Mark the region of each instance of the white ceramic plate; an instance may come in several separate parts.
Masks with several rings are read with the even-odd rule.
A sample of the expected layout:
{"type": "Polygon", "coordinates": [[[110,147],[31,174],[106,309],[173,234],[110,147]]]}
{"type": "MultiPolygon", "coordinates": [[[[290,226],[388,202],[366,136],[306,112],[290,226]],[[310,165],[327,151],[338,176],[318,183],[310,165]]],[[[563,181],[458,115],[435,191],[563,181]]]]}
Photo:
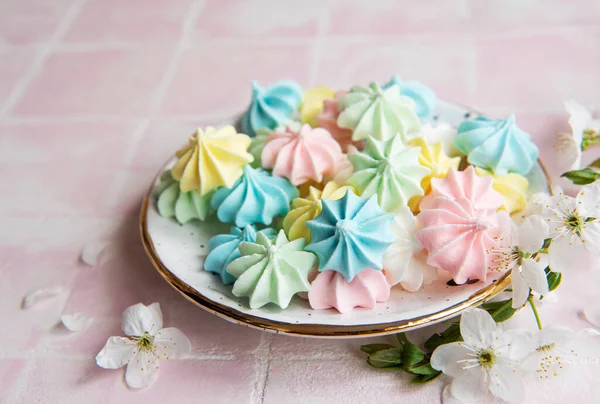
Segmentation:
{"type": "MultiPolygon", "coordinates": [[[[173,164],[173,160],[166,164],[156,178],[143,204],[140,221],[143,242],[153,264],[168,282],[189,299],[203,308],[228,320],[261,329],[295,335],[315,337],[336,337],[345,338],[387,334],[414,329],[453,317],[469,307],[478,305],[496,295],[510,283],[510,279],[505,276],[499,279],[497,275],[488,279],[486,283],[480,282],[470,285],[448,286],[445,280],[438,280],[416,292],[407,292],[399,286],[393,288],[389,301],[379,304],[373,309],[356,308],[350,312],[341,314],[334,310],[312,310],[306,300],[295,296],[287,309],[283,310],[274,305],[267,305],[259,309],[250,309],[246,298],[235,297],[231,292],[231,286],[223,286],[218,276],[203,270],[203,262],[208,252],[208,240],[215,235],[228,232],[231,225],[220,223],[216,219],[203,222],[194,221],[183,225],[159,215],[155,205],[155,197],[152,191],[162,173],[173,164]]],[[[475,111],[457,104],[440,101],[436,110],[429,120],[444,122],[456,126],[465,119],[479,114],[475,111]]],[[[535,167],[529,175],[530,192],[548,191],[549,186],[545,170],[541,164],[535,167]]]]}

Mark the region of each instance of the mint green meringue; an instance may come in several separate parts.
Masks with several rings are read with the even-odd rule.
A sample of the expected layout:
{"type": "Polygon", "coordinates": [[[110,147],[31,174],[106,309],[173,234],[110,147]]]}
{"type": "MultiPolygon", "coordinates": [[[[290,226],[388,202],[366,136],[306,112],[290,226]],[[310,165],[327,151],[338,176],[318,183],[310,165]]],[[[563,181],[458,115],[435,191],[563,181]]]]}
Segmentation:
{"type": "Polygon", "coordinates": [[[530,139],[530,135],[516,126],[514,113],[504,120],[497,120],[484,117],[478,117],[472,120],[467,120],[459,125],[454,143],[457,148],[466,155],[469,163],[476,166],[492,171],[495,175],[502,175],[513,172],[524,176],[528,174],[537,160],[539,153],[537,146],[530,139]]]}
{"type": "Polygon", "coordinates": [[[171,218],[175,218],[180,224],[184,224],[194,219],[204,221],[211,210],[211,201],[214,191],[204,195],[200,196],[197,190],[193,190],[188,192],[181,192],[179,182],[173,179],[170,170],[162,174],[159,185],[157,189],[157,210],[162,217],[171,218]]]}
{"type": "Polygon", "coordinates": [[[387,140],[399,134],[405,137],[411,132],[418,130],[420,126],[420,122],[415,110],[416,104],[411,98],[401,95],[399,85],[392,85],[385,89],[372,82],[368,87],[355,86],[346,94],[340,97],[338,107],[340,114],[337,120],[338,127],[349,129],[353,131],[352,140],[357,141],[372,136],[378,140],[387,140]]]}
{"type": "Polygon", "coordinates": [[[274,131],[267,128],[261,128],[256,131],[256,136],[252,140],[248,149],[248,151],[255,159],[250,163],[253,168],[262,168],[262,153],[267,137],[274,131]]]}
{"type": "Polygon", "coordinates": [[[385,141],[379,141],[372,137],[367,137],[365,148],[362,152],[351,153],[348,157],[354,168],[354,172],[347,182],[358,190],[360,196],[368,198],[376,193],[379,205],[385,212],[397,212],[402,206],[407,206],[410,199],[415,196],[423,196],[424,192],[421,186],[421,181],[431,170],[423,166],[419,162],[421,147],[406,147],[399,135],[385,141]]]}
{"type": "Polygon", "coordinates": [[[249,304],[251,308],[259,308],[272,302],[283,309],[287,308],[293,296],[299,292],[305,292],[310,290],[310,284],[308,280],[308,274],[317,263],[317,257],[312,253],[303,251],[306,242],[302,238],[289,242],[284,233],[281,229],[273,243],[264,233],[257,233],[256,242],[241,242],[238,247],[241,255],[227,266],[227,272],[237,278],[233,287],[233,294],[238,297],[249,297],[249,304]]]}

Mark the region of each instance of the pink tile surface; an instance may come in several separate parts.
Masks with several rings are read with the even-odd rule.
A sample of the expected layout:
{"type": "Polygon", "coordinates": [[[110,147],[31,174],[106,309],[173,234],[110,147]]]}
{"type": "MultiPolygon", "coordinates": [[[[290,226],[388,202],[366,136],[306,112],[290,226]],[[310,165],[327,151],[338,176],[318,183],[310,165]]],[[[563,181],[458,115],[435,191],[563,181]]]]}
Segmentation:
{"type": "MultiPolygon", "coordinates": [[[[283,1],[157,0],[9,0],[0,2],[0,275],[0,318],[8,331],[0,333],[0,403],[84,403],[176,402],[227,403],[437,403],[447,379],[441,378],[426,387],[413,387],[401,373],[371,370],[357,348],[365,339],[340,341],[303,339],[265,333],[232,324],[199,309],[179,296],[153,269],[138,240],[139,203],[156,171],[198,126],[227,123],[247,106],[251,79],[265,84],[284,78],[294,78],[304,86],[326,83],[337,88],[374,80],[385,81],[393,74],[427,83],[443,98],[474,105],[496,117],[515,112],[520,126],[532,133],[550,170],[554,170],[554,136],[568,129],[562,101],[571,96],[585,103],[600,104],[600,6],[596,0],[461,1],[283,1]],[[129,304],[160,301],[167,325],[178,327],[190,338],[193,346],[191,359],[163,364],[156,386],[134,393],[123,384],[123,371],[98,369],[93,358],[111,335],[120,335],[120,315],[129,304]],[[70,293],[24,312],[20,307],[23,296],[33,290],[61,284],[70,293]],[[91,268],[77,260],[82,247],[89,241],[106,240],[109,245],[101,265],[91,268]],[[81,312],[95,318],[91,329],[70,334],[59,323],[60,314],[81,312]]],[[[589,265],[564,278],[557,304],[546,303],[539,308],[544,321],[583,329],[582,307],[597,300],[588,270],[600,268],[600,262],[590,260],[589,265]]],[[[526,402],[595,402],[600,367],[592,362],[581,371],[550,385],[532,383],[526,402]]],[[[511,326],[532,326],[531,312],[521,311],[511,326]]],[[[596,149],[586,156],[586,161],[599,156],[596,149]]]]}

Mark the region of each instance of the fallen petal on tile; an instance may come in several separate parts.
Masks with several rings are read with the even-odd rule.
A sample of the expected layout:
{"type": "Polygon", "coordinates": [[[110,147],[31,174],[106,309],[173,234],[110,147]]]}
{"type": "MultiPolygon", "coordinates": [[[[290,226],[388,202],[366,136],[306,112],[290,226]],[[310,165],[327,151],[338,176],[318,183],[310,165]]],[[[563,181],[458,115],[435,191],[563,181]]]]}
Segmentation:
{"type": "Polygon", "coordinates": [[[600,328],[600,306],[591,306],[593,307],[588,307],[583,310],[583,313],[588,322],[589,322],[596,327],[600,328]]]}
{"type": "Polygon", "coordinates": [[[71,314],[65,314],[61,315],[61,321],[65,328],[72,332],[76,332],[84,330],[88,328],[93,322],[93,318],[82,313],[75,313],[71,314]]]}
{"type": "Polygon", "coordinates": [[[85,245],[82,250],[80,257],[82,261],[86,264],[90,266],[96,266],[100,260],[101,256],[105,251],[108,244],[106,241],[101,240],[97,241],[93,241],[85,245]]]}
{"type": "Polygon", "coordinates": [[[32,307],[41,303],[55,298],[61,295],[68,293],[68,290],[62,287],[51,287],[47,288],[39,289],[28,294],[23,298],[22,305],[22,309],[26,310],[32,307]]]}

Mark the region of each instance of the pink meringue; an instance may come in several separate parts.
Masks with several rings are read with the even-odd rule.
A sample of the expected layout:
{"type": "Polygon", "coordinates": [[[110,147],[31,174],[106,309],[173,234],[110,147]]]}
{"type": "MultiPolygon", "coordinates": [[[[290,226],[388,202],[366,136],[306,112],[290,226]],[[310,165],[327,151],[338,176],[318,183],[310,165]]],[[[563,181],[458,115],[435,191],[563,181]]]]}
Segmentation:
{"type": "Polygon", "coordinates": [[[343,151],[347,152],[347,147],[354,144],[352,138],[352,130],[338,127],[337,123],[337,119],[339,115],[338,106],[338,102],[340,97],[347,93],[347,91],[337,91],[335,98],[324,100],[323,105],[323,111],[316,118],[317,126],[327,129],[333,137],[340,145],[343,151]]]}
{"type": "Polygon", "coordinates": [[[389,299],[390,293],[390,286],[387,281],[385,276],[382,272],[371,269],[366,269],[355,276],[353,280],[348,283],[341,274],[332,270],[320,272],[311,285],[311,289],[308,293],[309,302],[312,308],[316,310],[335,308],[341,313],[345,313],[356,307],[374,308],[377,302],[383,302],[389,299]]]}
{"type": "Polygon", "coordinates": [[[504,204],[504,199],[502,195],[493,188],[493,179],[490,177],[481,177],[477,175],[473,167],[469,166],[466,170],[461,171],[451,168],[448,172],[447,176],[443,178],[431,178],[431,191],[421,201],[419,205],[420,211],[432,209],[434,200],[438,197],[442,196],[455,199],[464,198],[471,202],[475,210],[489,216],[494,214],[504,204]]]}
{"type": "Polygon", "coordinates": [[[290,124],[283,132],[274,131],[266,140],[262,155],[262,163],[264,168],[273,169],[273,176],[280,176],[289,179],[292,184],[297,185],[313,180],[322,183],[324,175],[332,175],[342,154],[340,146],[326,129],[320,128],[311,128],[309,124],[304,124],[299,129],[290,124]]]}
{"type": "Polygon", "coordinates": [[[500,230],[497,226],[496,215],[490,216],[486,215],[484,211],[478,211],[469,199],[462,197],[455,199],[442,196],[433,198],[429,203],[430,207],[422,211],[417,217],[417,221],[422,228],[415,233],[415,237],[428,252],[427,264],[449,272],[457,284],[462,284],[471,279],[477,279],[485,281],[488,270],[488,251],[494,246],[495,240],[500,234],[500,230]]]}

